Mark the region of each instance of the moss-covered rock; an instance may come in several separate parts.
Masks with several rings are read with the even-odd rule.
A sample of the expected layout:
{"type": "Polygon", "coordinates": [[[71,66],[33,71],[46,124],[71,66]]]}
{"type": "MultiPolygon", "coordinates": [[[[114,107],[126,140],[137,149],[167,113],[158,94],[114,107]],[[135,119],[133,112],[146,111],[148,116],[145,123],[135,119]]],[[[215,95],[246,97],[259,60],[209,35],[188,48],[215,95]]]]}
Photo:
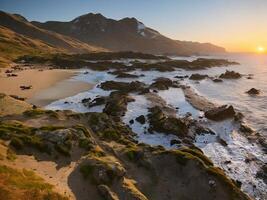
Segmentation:
{"type": "Polygon", "coordinates": [[[172,134],[182,137],[186,136],[188,132],[188,128],[185,122],[181,119],[176,118],[174,117],[168,116],[160,109],[161,108],[157,106],[149,109],[150,114],[149,112],[148,118],[150,125],[150,130],[154,131],[168,134],[172,134]]]}

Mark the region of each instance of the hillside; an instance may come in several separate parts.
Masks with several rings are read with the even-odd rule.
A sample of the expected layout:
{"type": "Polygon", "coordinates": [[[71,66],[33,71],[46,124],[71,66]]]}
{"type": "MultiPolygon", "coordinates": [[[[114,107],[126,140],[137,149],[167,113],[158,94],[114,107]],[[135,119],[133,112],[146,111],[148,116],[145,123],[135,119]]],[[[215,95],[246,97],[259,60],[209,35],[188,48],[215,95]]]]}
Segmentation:
{"type": "Polygon", "coordinates": [[[36,27],[30,23],[23,17],[19,15],[13,15],[0,11],[0,50],[1,54],[0,59],[0,65],[4,66],[12,60],[22,55],[29,54],[34,54],[58,52],[73,53],[79,53],[97,51],[104,51],[104,49],[100,48],[84,43],[72,38],[55,33],[45,30],[36,27]]]}
{"type": "MultiPolygon", "coordinates": [[[[146,144],[136,142],[133,138],[133,133],[121,123],[114,121],[112,117],[104,113],[89,113],[81,114],[68,111],[48,111],[37,109],[30,109],[19,115],[12,115],[1,117],[0,132],[0,198],[11,199],[26,199],[30,200],[41,199],[77,199],[81,200],[92,199],[98,200],[102,199],[119,200],[146,200],[150,199],[157,200],[192,199],[223,200],[233,199],[246,200],[250,199],[238,187],[235,182],[227,178],[222,170],[214,166],[210,160],[196,147],[189,148],[185,147],[178,150],[166,150],[162,147],[158,146],[153,147],[146,144]]],[[[16,104],[15,100],[11,101],[16,104]]]]}
{"type": "Polygon", "coordinates": [[[226,52],[224,48],[209,44],[195,43],[183,41],[176,41],[166,37],[157,31],[145,26],[143,23],[134,18],[125,18],[118,20],[109,19],[100,14],[94,14],[90,13],[76,18],[68,22],[50,21],[43,23],[33,21],[32,24],[41,28],[56,32],[65,35],[70,36],[84,42],[95,45],[115,51],[136,51],[155,54],[166,54],[185,55],[200,54],[219,53],[226,52]]]}

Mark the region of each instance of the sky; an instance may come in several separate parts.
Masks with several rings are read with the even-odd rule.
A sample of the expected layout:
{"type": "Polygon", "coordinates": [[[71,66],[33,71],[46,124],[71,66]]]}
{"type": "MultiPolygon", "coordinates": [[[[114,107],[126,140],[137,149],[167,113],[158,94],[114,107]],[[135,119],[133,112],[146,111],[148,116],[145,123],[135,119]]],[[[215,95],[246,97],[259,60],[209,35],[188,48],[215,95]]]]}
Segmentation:
{"type": "Polygon", "coordinates": [[[69,21],[81,15],[91,12],[96,13],[100,13],[109,18],[118,19],[126,17],[134,17],[148,26],[173,39],[203,42],[210,42],[217,45],[225,47],[228,51],[237,52],[254,52],[258,50],[267,48],[267,0],[0,0],[0,9],[7,12],[21,14],[29,20],[42,21],[42,22],[51,20],[58,21],[69,21]]]}

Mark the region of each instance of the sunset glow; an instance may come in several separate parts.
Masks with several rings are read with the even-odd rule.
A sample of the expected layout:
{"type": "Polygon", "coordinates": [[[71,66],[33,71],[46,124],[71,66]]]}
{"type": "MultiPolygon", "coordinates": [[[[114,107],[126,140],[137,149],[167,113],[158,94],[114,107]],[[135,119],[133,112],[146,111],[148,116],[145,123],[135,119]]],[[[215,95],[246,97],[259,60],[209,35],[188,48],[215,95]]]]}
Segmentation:
{"type": "Polygon", "coordinates": [[[258,46],[257,48],[257,52],[260,53],[265,53],[265,49],[266,50],[263,46],[258,46]]]}

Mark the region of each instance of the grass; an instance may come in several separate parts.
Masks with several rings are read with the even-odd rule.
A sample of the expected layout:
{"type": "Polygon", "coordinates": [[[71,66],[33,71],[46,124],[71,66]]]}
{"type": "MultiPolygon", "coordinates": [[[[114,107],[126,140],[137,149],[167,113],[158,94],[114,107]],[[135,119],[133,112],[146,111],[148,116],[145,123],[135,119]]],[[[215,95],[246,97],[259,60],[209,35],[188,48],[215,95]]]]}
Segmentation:
{"type": "Polygon", "coordinates": [[[64,197],[53,191],[53,186],[47,183],[45,183],[43,179],[35,175],[35,173],[31,171],[24,169],[21,171],[19,171],[3,165],[0,165],[0,199],[20,199],[35,200],[35,199],[39,200],[43,199],[58,200],[66,200],[69,198],[64,197]]]}
{"type": "Polygon", "coordinates": [[[23,113],[25,116],[30,117],[35,117],[46,114],[51,117],[58,118],[58,114],[54,111],[50,110],[34,109],[32,110],[28,110],[23,113]]]}
{"type": "MultiPolygon", "coordinates": [[[[0,139],[6,140],[10,140],[10,146],[11,146],[17,150],[21,150],[25,148],[26,147],[31,147],[36,149],[40,151],[40,152],[44,152],[48,154],[51,154],[51,149],[46,141],[43,140],[40,136],[35,134],[37,130],[38,131],[54,131],[60,129],[64,128],[63,127],[53,126],[46,126],[38,128],[29,127],[19,123],[15,122],[11,123],[0,123],[0,139]]],[[[71,144],[69,141],[65,141],[64,144],[60,145],[55,145],[55,149],[59,152],[65,155],[69,155],[69,152],[71,148],[71,144]]]]}
{"type": "Polygon", "coordinates": [[[107,129],[100,133],[102,139],[109,140],[117,141],[118,140],[121,138],[120,134],[115,130],[111,129],[107,129]]]}

